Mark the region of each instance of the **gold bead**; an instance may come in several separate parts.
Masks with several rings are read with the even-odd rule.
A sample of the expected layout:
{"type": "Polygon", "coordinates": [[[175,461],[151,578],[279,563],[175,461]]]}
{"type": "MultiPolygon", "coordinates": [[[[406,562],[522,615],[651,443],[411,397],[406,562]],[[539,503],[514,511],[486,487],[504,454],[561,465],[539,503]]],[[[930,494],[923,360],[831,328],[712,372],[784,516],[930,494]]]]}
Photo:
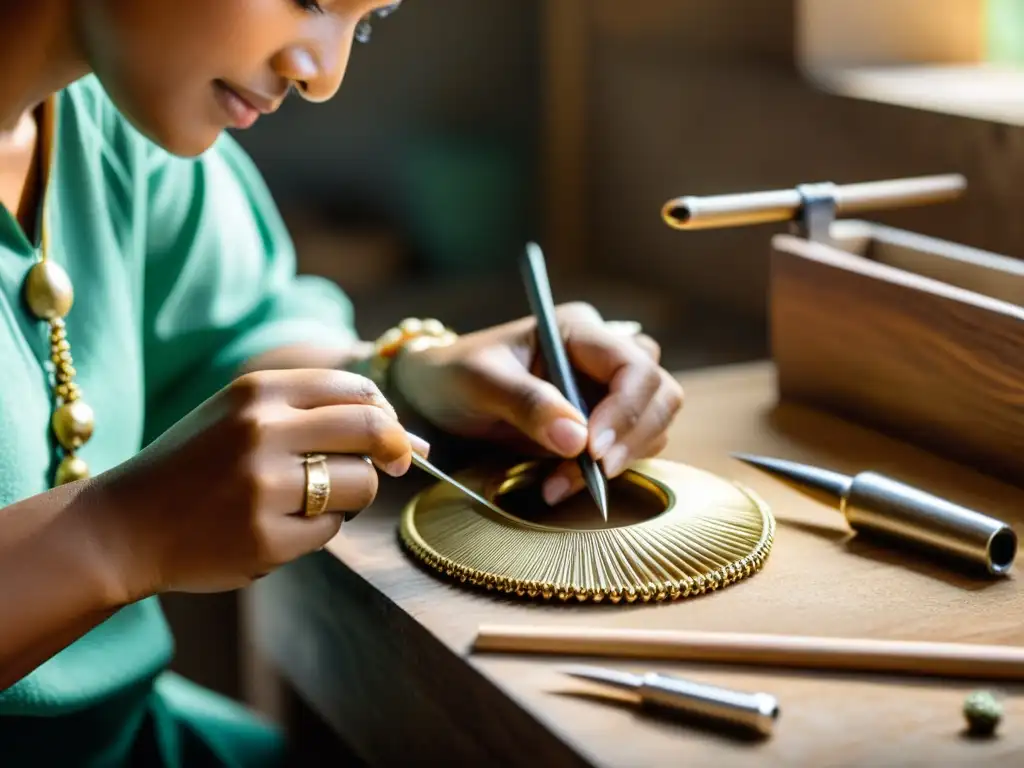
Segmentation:
{"type": "Polygon", "coordinates": [[[70,278],[63,268],[49,259],[36,264],[29,272],[25,284],[25,296],[30,309],[39,318],[49,320],[66,317],[72,306],[74,295],[70,278]]]}
{"type": "Polygon", "coordinates": [[[94,425],[94,413],[90,406],[80,399],[75,401],[62,404],[54,413],[52,419],[52,426],[59,443],[67,450],[73,450],[80,447],[92,437],[94,425]]]}
{"type": "Polygon", "coordinates": [[[412,353],[422,352],[428,349],[441,346],[446,346],[435,337],[429,336],[419,336],[407,342],[404,348],[407,352],[412,353]]]}
{"type": "Polygon", "coordinates": [[[376,346],[378,353],[400,342],[404,337],[400,328],[391,328],[381,336],[376,346]]]}
{"type": "Polygon", "coordinates": [[[398,327],[405,335],[410,336],[416,335],[422,332],[423,326],[422,321],[416,318],[406,318],[400,323],[398,327]]]}
{"type": "Polygon", "coordinates": [[[445,334],[447,330],[443,324],[443,323],[436,319],[431,318],[423,320],[422,327],[423,332],[431,336],[441,336],[445,334]]]}
{"type": "Polygon", "coordinates": [[[71,482],[84,479],[89,477],[90,473],[87,463],[78,457],[72,454],[67,454],[61,461],[56,472],[55,483],[59,486],[71,482]]]}

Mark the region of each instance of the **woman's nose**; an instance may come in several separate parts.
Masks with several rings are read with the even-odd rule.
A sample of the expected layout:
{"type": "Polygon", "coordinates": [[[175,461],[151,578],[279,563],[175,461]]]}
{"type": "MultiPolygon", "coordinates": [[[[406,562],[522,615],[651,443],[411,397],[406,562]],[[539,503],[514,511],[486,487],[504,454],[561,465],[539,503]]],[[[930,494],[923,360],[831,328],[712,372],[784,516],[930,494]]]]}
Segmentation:
{"type": "Polygon", "coordinates": [[[277,74],[295,85],[302,97],[309,101],[318,103],[326,101],[335,95],[344,79],[351,47],[351,34],[346,37],[339,34],[331,37],[335,39],[319,41],[317,45],[292,46],[282,51],[275,58],[272,65],[277,74]]]}

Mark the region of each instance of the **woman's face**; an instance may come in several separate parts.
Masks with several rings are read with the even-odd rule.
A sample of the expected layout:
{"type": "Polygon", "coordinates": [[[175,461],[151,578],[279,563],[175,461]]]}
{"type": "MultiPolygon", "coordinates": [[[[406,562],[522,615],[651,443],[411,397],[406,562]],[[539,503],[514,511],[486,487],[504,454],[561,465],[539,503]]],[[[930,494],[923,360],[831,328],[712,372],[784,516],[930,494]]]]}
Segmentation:
{"type": "Polygon", "coordinates": [[[78,4],[78,21],[88,62],[120,110],[143,133],[175,155],[196,156],[206,150],[226,127],[248,128],[260,114],[276,110],[291,86],[313,101],[325,101],[338,90],[346,69],[353,38],[360,21],[374,12],[395,5],[394,0],[132,0],[81,0],[78,4]]]}

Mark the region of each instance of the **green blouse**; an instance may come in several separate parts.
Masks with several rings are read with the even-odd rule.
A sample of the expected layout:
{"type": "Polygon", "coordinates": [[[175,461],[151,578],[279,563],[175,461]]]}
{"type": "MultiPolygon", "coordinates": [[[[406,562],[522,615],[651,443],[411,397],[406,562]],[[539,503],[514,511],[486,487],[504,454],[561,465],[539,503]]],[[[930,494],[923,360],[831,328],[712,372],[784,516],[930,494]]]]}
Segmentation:
{"type": "MultiPolygon", "coordinates": [[[[59,95],[54,167],[48,192],[49,256],[67,270],[75,288],[75,302],[66,322],[79,385],[96,415],[95,434],[79,453],[95,474],[119,464],[225,384],[248,358],[279,345],[307,342],[347,344],[355,338],[349,301],[331,282],[295,275],[295,258],[287,232],[257,170],[236,143],[226,135],[199,159],[171,157],[141,135],[120,115],[92,76],[69,87],[59,95]]],[[[162,765],[195,764],[213,756],[221,764],[253,764],[232,761],[248,747],[269,758],[275,745],[237,708],[166,672],[174,644],[156,598],[125,608],[0,695],[0,765],[118,765],[131,754],[160,754],[162,765]]],[[[0,508],[46,490],[55,467],[55,448],[48,424],[52,408],[46,323],[35,319],[24,305],[21,285],[38,255],[12,215],[0,205],[0,508]]]]}

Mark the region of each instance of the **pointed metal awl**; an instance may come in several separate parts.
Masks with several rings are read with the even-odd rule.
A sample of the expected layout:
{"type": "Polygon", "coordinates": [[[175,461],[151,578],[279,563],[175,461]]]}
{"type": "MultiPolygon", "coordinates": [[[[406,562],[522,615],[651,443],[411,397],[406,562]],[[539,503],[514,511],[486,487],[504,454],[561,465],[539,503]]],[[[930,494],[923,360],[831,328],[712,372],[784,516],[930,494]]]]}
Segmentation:
{"type": "Polygon", "coordinates": [[[853,484],[853,477],[829,470],[785,460],[734,452],[733,457],[750,465],[824,493],[834,496],[836,503],[846,496],[853,484]]]}
{"type": "Polygon", "coordinates": [[[413,464],[422,470],[454,488],[491,511],[500,514],[506,514],[493,503],[456,480],[438,468],[426,459],[413,452],[412,456],[413,464]]]}
{"type": "Polygon", "coordinates": [[[599,667],[578,665],[564,669],[565,674],[592,682],[602,683],[621,690],[637,690],[643,683],[643,677],[640,675],[599,667]]]}

